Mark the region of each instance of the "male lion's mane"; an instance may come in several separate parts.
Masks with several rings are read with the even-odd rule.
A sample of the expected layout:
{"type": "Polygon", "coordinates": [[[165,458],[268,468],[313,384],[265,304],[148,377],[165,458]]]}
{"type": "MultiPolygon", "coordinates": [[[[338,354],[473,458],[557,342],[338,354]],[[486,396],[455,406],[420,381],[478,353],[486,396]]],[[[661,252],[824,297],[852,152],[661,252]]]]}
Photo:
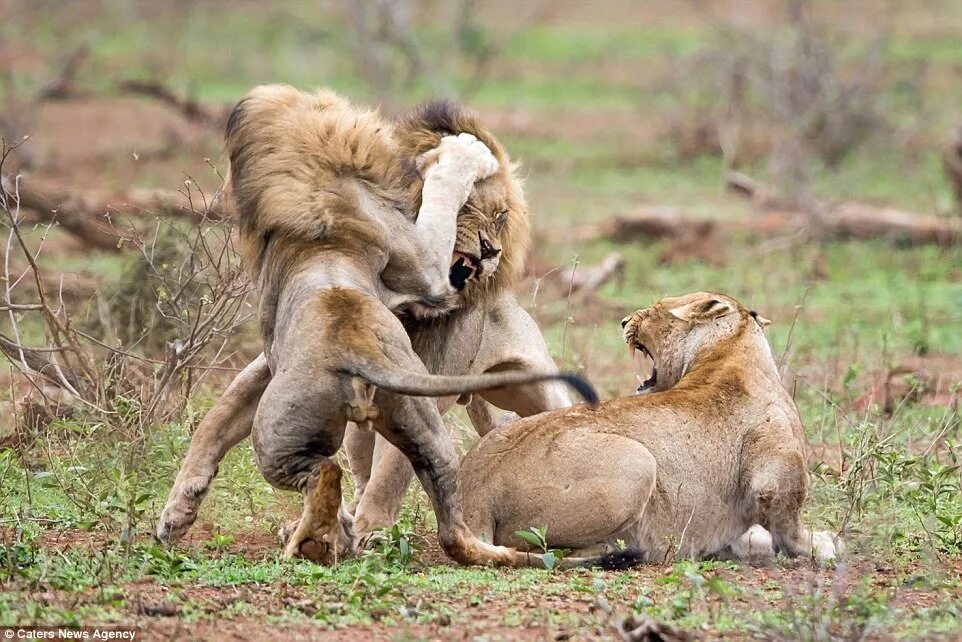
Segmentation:
{"type": "MultiPolygon", "coordinates": [[[[416,168],[416,157],[438,146],[443,136],[467,132],[484,142],[499,161],[500,171],[486,181],[500,181],[507,219],[498,234],[502,250],[499,268],[489,277],[470,281],[460,296],[461,306],[489,300],[520,277],[528,243],[529,225],[520,182],[504,148],[479,121],[476,115],[447,100],[427,103],[394,120],[385,119],[378,111],[359,107],[326,89],[307,94],[288,86],[259,87],[238,103],[229,117],[225,137],[229,166],[225,192],[232,199],[241,231],[241,255],[261,293],[259,316],[263,334],[269,342],[273,336],[274,317],[283,287],[289,280],[291,269],[311,254],[329,247],[348,248],[363,253],[366,245],[385,242],[373,230],[354,214],[361,205],[351,181],[362,182],[366,190],[414,220],[421,203],[423,180],[416,168]]],[[[476,206],[489,214],[492,206],[484,202],[478,187],[468,201],[482,199],[476,206]]]]}

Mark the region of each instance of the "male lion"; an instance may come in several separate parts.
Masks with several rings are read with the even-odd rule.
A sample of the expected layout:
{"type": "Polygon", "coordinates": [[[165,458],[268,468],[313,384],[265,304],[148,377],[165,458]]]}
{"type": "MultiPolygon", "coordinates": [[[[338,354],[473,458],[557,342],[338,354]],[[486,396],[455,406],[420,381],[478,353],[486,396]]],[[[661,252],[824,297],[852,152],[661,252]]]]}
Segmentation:
{"type": "MultiPolygon", "coordinates": [[[[508,372],[469,376],[429,376],[392,310],[407,309],[426,316],[448,305],[455,288],[461,288],[481,268],[485,243],[481,243],[482,256],[458,255],[450,277],[448,267],[455,245],[455,216],[467,200],[474,184],[498,172],[498,163],[487,147],[468,132],[442,138],[438,147],[413,156],[424,178],[419,200],[412,192],[414,165],[397,162],[405,157],[390,127],[374,112],[360,110],[328,91],[309,95],[283,85],[256,88],[236,106],[228,124],[227,149],[231,164],[229,186],[239,214],[243,255],[261,289],[260,319],[270,377],[253,415],[253,443],[258,466],[273,486],[303,492],[305,508],[284,549],[287,555],[300,554],[325,563],[352,547],[342,512],[340,530],[336,518],[340,504],[340,469],[330,458],[342,444],[347,421],[372,424],[409,458],[434,505],[442,547],[458,562],[514,564],[515,552],[476,541],[464,525],[453,491],[457,460],[434,402],[397,395],[455,395],[544,380],[567,380],[591,401],[595,393],[579,378],[553,372],[508,372]]],[[[159,530],[162,537],[178,527],[167,517],[178,517],[176,508],[171,514],[166,508],[159,530]]],[[[263,380],[262,371],[241,381],[263,380]]]]}
{"type": "MultiPolygon", "coordinates": [[[[505,150],[475,116],[448,102],[431,102],[390,124],[402,149],[400,159],[388,159],[413,165],[415,156],[437,146],[444,135],[460,132],[471,132],[496,154],[500,171],[492,178],[476,184],[459,219],[455,253],[478,258],[480,267],[459,294],[456,308],[432,319],[407,319],[405,324],[415,350],[430,373],[460,374],[507,370],[546,371],[554,367],[543,338],[531,317],[519,305],[510,288],[520,276],[528,241],[528,215],[521,188],[505,150]]],[[[251,433],[254,413],[272,374],[262,354],[240,373],[197,427],[158,524],[157,536],[166,542],[182,537],[196,519],[197,512],[225,454],[251,433]]],[[[414,471],[403,454],[383,439],[373,433],[349,424],[344,443],[355,478],[355,530],[361,538],[376,528],[393,524],[414,471]]],[[[468,413],[477,431],[483,435],[494,426],[485,400],[523,416],[571,405],[565,386],[556,381],[543,382],[484,392],[466,401],[468,413]]],[[[412,175],[411,201],[419,199],[420,176],[412,175]]],[[[456,396],[437,400],[441,413],[453,406],[456,396]]]]}
{"type": "MultiPolygon", "coordinates": [[[[653,307],[635,312],[621,322],[629,351],[652,363],[651,374],[642,385],[639,396],[611,400],[594,409],[568,408],[517,421],[484,436],[463,459],[458,484],[467,523],[480,538],[498,545],[524,545],[514,532],[538,525],[545,527],[549,547],[574,549],[575,556],[613,549],[619,540],[635,551],[638,559],[663,561],[669,554],[696,556],[770,548],[795,556],[814,552],[821,560],[836,556],[836,542],[828,532],[810,533],[800,521],[808,486],[802,426],[794,403],[782,384],[761,324],[768,323],[726,295],[697,293],[658,301],[653,307]]],[[[613,553],[608,563],[626,560],[623,554],[613,553]]]]}

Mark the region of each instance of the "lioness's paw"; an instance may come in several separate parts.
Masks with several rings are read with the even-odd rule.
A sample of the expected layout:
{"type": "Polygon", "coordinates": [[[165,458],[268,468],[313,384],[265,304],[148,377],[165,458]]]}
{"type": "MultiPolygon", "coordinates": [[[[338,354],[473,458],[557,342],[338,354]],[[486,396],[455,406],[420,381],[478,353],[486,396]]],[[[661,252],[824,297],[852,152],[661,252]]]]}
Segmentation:
{"type": "Polygon", "coordinates": [[[737,559],[753,561],[762,561],[772,559],[775,555],[772,536],[769,531],[757,524],[751,527],[730,545],[732,555],[737,559]]]}
{"type": "Polygon", "coordinates": [[[834,560],[838,556],[844,552],[844,544],[841,538],[834,535],[827,531],[812,532],[812,552],[816,559],[823,562],[834,560]]]}
{"type": "Polygon", "coordinates": [[[420,156],[417,161],[419,172],[424,175],[434,167],[450,167],[472,182],[489,177],[498,171],[499,165],[497,160],[489,148],[481,141],[471,134],[463,133],[454,136],[445,136],[438,147],[420,156]]]}

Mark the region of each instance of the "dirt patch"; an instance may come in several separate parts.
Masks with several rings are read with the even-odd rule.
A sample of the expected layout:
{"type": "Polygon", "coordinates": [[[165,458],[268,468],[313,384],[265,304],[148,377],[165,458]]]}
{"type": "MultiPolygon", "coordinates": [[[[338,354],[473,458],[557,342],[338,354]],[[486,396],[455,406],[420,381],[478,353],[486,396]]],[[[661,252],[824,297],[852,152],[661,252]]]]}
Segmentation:
{"type": "Polygon", "coordinates": [[[204,161],[205,156],[217,159],[220,143],[218,133],[190,123],[179,115],[153,101],[121,97],[91,97],[44,103],[38,111],[35,122],[29,128],[31,135],[28,150],[35,164],[34,173],[57,187],[73,188],[123,189],[133,185],[147,185],[170,188],[181,183],[186,172],[205,183],[204,188],[216,189],[216,182],[209,179],[210,170],[204,161]]]}

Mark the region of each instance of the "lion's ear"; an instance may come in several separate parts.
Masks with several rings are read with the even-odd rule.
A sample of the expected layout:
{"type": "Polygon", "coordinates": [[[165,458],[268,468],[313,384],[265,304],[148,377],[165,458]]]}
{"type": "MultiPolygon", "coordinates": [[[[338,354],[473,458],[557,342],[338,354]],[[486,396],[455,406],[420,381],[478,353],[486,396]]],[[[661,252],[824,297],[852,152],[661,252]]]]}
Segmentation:
{"type": "Polygon", "coordinates": [[[705,322],[731,313],[736,310],[732,305],[725,301],[713,298],[705,300],[701,300],[686,304],[670,309],[670,313],[677,318],[684,321],[693,322],[705,322]]]}

